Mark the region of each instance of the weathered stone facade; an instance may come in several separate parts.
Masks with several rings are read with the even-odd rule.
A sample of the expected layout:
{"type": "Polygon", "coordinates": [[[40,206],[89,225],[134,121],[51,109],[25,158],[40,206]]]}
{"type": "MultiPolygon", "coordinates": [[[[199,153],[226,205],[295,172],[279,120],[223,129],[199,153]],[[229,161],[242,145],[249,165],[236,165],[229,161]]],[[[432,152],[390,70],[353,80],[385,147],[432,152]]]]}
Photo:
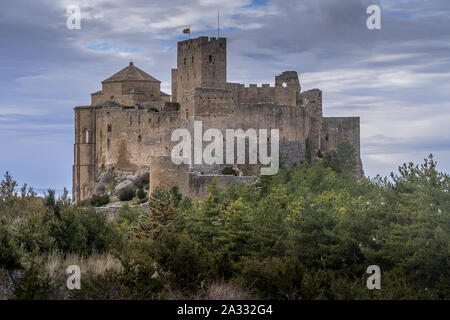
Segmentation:
{"type": "Polygon", "coordinates": [[[254,175],[259,169],[259,165],[238,165],[241,176],[224,176],[220,173],[226,165],[175,165],[170,161],[171,150],[178,142],[171,141],[171,134],[175,129],[186,128],[192,132],[194,121],[203,121],[203,131],[209,128],[226,129],[280,129],[280,155],[286,165],[300,164],[305,155],[305,141],[309,138],[311,154],[315,157],[319,150],[325,152],[335,149],[341,141],[348,140],[357,150],[357,174],[361,174],[359,117],[343,118],[322,117],[322,92],[316,88],[302,93],[297,72],[286,71],[275,77],[275,87],[264,84],[260,87],[252,84],[248,87],[237,83],[227,83],[226,78],[226,38],[196,38],[178,42],[177,68],[172,70],[172,97],[160,91],[160,82],[131,64],[102,83],[102,90],[92,94],[91,106],[79,106],[75,108],[75,136],[73,178],[73,200],[78,201],[88,198],[95,192],[97,179],[104,169],[108,168],[120,171],[135,172],[144,168],[150,169],[150,191],[159,184],[169,187],[176,184],[184,195],[193,197],[206,195],[206,185],[216,176],[219,185],[226,186],[234,182],[251,182],[255,180],[254,175]]]}

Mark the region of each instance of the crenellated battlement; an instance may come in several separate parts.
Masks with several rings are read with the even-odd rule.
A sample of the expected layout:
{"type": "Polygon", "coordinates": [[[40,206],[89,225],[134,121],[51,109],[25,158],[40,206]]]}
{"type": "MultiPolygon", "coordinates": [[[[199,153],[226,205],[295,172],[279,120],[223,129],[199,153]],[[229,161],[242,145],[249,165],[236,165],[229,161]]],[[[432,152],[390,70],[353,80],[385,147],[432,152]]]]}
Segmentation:
{"type": "Polygon", "coordinates": [[[271,103],[275,104],[297,106],[299,100],[298,100],[301,88],[300,86],[297,72],[293,71],[286,71],[275,77],[275,86],[270,86],[270,84],[263,84],[259,86],[256,84],[249,84],[247,87],[245,84],[235,83],[227,83],[227,87],[234,92],[233,95],[235,98],[236,103],[271,103]]]}

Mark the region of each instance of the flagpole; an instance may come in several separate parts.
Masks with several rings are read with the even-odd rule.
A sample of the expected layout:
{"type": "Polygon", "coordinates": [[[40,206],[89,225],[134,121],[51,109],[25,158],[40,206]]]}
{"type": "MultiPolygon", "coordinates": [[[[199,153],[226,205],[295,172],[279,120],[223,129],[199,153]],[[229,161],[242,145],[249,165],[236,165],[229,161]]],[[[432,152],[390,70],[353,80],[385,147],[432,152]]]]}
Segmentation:
{"type": "Polygon", "coordinates": [[[219,28],[220,24],[219,23],[220,23],[219,16],[219,10],[218,12],[218,16],[217,14],[218,21],[218,31],[217,29],[218,33],[218,37],[217,38],[221,37],[220,36],[220,29],[219,28]]]}

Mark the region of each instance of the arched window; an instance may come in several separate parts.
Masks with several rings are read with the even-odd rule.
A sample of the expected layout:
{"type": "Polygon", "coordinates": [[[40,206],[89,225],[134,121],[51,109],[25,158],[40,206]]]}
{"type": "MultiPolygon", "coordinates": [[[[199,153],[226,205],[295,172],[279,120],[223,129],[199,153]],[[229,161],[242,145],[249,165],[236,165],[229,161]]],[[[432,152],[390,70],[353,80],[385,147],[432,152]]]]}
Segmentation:
{"type": "Polygon", "coordinates": [[[83,130],[83,143],[89,143],[89,132],[86,128],[84,129],[83,130]]]}
{"type": "Polygon", "coordinates": [[[212,62],[212,55],[209,55],[209,62],[212,62]]]}
{"type": "Polygon", "coordinates": [[[142,138],[141,135],[138,135],[138,143],[141,143],[142,142],[142,138]]]}
{"type": "Polygon", "coordinates": [[[108,124],[108,132],[112,132],[112,125],[110,124],[108,124]]]}
{"type": "Polygon", "coordinates": [[[109,152],[110,148],[110,139],[107,139],[107,149],[109,152]]]}

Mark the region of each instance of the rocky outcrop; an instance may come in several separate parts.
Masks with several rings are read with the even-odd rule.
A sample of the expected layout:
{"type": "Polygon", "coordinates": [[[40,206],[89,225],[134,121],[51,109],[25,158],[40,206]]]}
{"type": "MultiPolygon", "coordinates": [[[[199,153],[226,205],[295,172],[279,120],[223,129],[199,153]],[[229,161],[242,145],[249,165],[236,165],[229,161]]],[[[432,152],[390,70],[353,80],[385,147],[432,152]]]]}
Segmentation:
{"type": "Polygon", "coordinates": [[[116,170],[108,168],[98,177],[97,182],[94,189],[94,194],[98,195],[106,193],[110,195],[116,196],[120,194],[123,190],[130,189],[135,189],[139,187],[143,186],[149,183],[149,168],[142,168],[135,172],[116,171],[116,170]]]}

